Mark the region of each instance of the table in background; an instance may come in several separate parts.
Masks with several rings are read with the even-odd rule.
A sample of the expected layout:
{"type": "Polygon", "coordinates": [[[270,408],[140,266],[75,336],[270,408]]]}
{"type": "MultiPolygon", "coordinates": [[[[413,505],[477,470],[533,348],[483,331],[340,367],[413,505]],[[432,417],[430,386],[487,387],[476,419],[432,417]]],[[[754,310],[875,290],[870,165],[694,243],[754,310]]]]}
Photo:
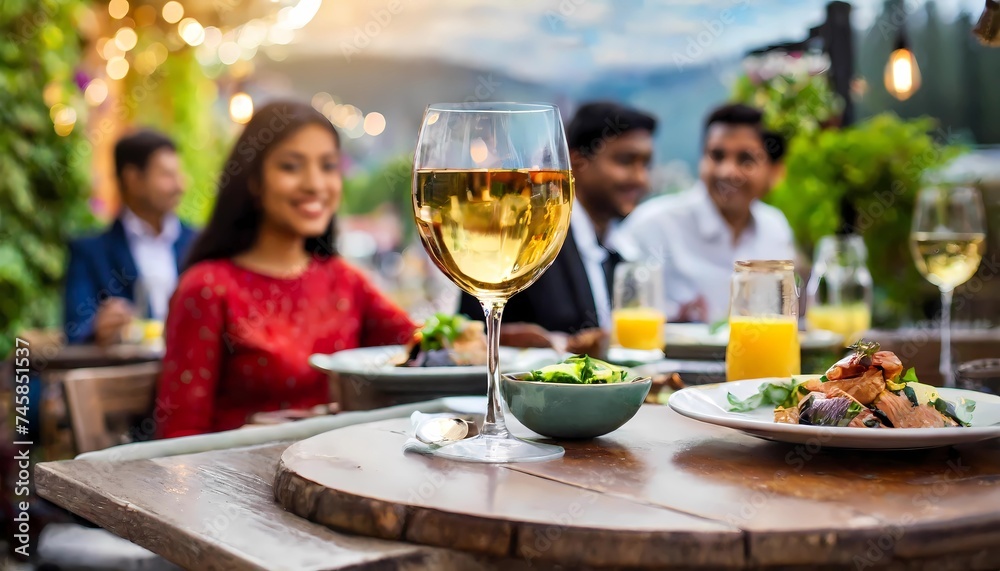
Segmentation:
{"type": "Polygon", "coordinates": [[[105,347],[92,344],[82,344],[57,347],[45,348],[32,354],[33,367],[39,372],[56,371],[80,368],[103,367],[123,365],[155,361],[162,359],[163,355],[163,350],[136,344],[125,344],[113,345],[105,347]]]}
{"type": "MultiPolygon", "coordinates": [[[[940,331],[935,327],[930,329],[874,330],[865,333],[866,338],[880,342],[882,349],[892,351],[898,355],[906,368],[915,367],[921,382],[939,386],[943,383],[940,373],[940,331]]],[[[956,367],[965,362],[979,359],[1000,357],[1000,328],[992,329],[952,329],[952,363],[956,367]]]]}

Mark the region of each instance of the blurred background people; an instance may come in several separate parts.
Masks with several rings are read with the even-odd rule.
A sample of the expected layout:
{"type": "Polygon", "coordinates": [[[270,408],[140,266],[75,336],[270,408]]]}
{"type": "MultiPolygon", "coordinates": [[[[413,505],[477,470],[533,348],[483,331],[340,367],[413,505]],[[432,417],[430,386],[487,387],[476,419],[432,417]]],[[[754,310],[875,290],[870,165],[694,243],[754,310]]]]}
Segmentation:
{"type": "Polygon", "coordinates": [[[326,117],[308,105],[279,101],[260,109],[246,127],[232,151],[220,182],[219,198],[210,221],[192,249],[188,265],[172,300],[165,331],[166,353],[157,393],[161,436],[172,437],[237,428],[245,424],[253,413],[286,409],[305,409],[330,402],[327,375],[312,369],[307,360],[313,353],[329,353],[361,346],[406,343],[416,328],[405,312],[378,292],[364,275],[338,257],[334,245],[334,221],[342,196],[340,136],[326,117]]]}
{"type": "Polygon", "coordinates": [[[705,121],[702,137],[702,154],[699,164],[699,183],[690,189],[675,195],[657,197],[639,206],[625,222],[622,230],[647,258],[663,267],[666,314],[671,321],[714,322],[728,318],[731,274],[735,260],[794,259],[795,252],[792,231],[782,212],[761,201],[783,174],[784,144],[780,136],[764,131],[761,111],[745,105],[727,104],[713,110],[705,121]]]}
{"type": "Polygon", "coordinates": [[[195,235],[195,231],[180,221],[175,213],[184,191],[179,159],[173,140],[155,131],[142,130],[119,139],[114,149],[114,163],[122,204],[120,213],[108,229],[100,234],[72,241],[69,245],[69,260],[66,273],[64,330],[69,343],[94,342],[105,345],[118,341],[134,316],[148,317],[162,322],[166,316],[169,299],[176,285],[180,266],[195,235]]]}
{"type": "MultiPolygon", "coordinates": [[[[573,335],[596,328],[608,332],[611,325],[611,280],[616,262],[637,254],[618,238],[617,231],[619,221],[628,216],[649,190],[649,172],[653,151],[653,138],[657,122],[654,117],[640,110],[612,102],[592,102],[582,104],[566,128],[572,170],[575,181],[575,202],[573,206],[569,233],[560,252],[550,268],[531,286],[512,297],[504,309],[502,335],[525,343],[533,331],[543,345],[546,331],[573,335]],[[536,325],[537,329],[522,324],[536,325]]],[[[480,304],[471,296],[463,293],[460,311],[476,319],[484,319],[480,304]]]]}

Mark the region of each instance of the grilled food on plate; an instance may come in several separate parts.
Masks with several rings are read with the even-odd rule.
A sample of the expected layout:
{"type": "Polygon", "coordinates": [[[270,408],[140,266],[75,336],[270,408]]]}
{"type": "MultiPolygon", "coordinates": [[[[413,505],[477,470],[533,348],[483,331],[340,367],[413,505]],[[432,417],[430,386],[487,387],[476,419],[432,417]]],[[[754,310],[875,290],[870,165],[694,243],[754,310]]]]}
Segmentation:
{"type": "Polygon", "coordinates": [[[396,365],[407,367],[474,366],[487,365],[487,346],[483,323],[469,319],[461,315],[450,315],[438,313],[427,320],[421,329],[416,332],[407,347],[405,359],[396,365]]]}
{"type": "Polygon", "coordinates": [[[942,399],[934,387],[919,382],[913,369],[905,372],[900,360],[893,352],[881,351],[878,343],[862,340],[851,347],[852,353],[836,363],[820,379],[794,380],[787,383],[764,383],[755,394],[742,400],[729,393],[730,412],[744,412],[766,405],[774,406],[774,420],[779,423],[864,428],[920,428],[969,426],[976,402],[964,398],[955,403],[942,399]]]}

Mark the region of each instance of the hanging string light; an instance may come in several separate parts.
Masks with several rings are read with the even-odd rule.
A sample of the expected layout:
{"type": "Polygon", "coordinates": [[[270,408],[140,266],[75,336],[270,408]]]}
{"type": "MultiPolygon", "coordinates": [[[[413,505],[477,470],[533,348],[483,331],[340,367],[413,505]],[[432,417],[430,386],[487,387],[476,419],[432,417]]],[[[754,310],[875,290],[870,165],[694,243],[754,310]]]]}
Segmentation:
{"type": "Polygon", "coordinates": [[[921,86],[921,77],[919,67],[915,56],[910,48],[904,29],[901,26],[894,49],[891,53],[885,69],[884,78],[886,88],[891,95],[901,101],[908,100],[921,86]]]}

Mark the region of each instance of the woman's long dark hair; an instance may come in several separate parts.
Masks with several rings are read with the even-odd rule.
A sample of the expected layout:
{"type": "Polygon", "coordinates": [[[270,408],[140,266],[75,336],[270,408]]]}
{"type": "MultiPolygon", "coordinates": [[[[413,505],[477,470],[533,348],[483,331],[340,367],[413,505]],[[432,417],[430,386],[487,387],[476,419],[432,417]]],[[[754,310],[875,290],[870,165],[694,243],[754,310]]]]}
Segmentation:
{"type": "MultiPolygon", "coordinates": [[[[307,104],[288,101],[279,101],[267,105],[256,112],[243,131],[225,164],[219,180],[217,200],[210,220],[193,245],[184,263],[185,269],[199,262],[207,260],[231,258],[249,249],[256,240],[262,220],[261,200],[252,191],[252,187],[260,188],[264,159],[274,146],[306,125],[318,125],[328,130],[339,148],[340,139],[336,129],[325,116],[307,104]]],[[[322,236],[306,238],[305,249],[314,255],[328,257],[336,255],[335,216],[322,236]]]]}

